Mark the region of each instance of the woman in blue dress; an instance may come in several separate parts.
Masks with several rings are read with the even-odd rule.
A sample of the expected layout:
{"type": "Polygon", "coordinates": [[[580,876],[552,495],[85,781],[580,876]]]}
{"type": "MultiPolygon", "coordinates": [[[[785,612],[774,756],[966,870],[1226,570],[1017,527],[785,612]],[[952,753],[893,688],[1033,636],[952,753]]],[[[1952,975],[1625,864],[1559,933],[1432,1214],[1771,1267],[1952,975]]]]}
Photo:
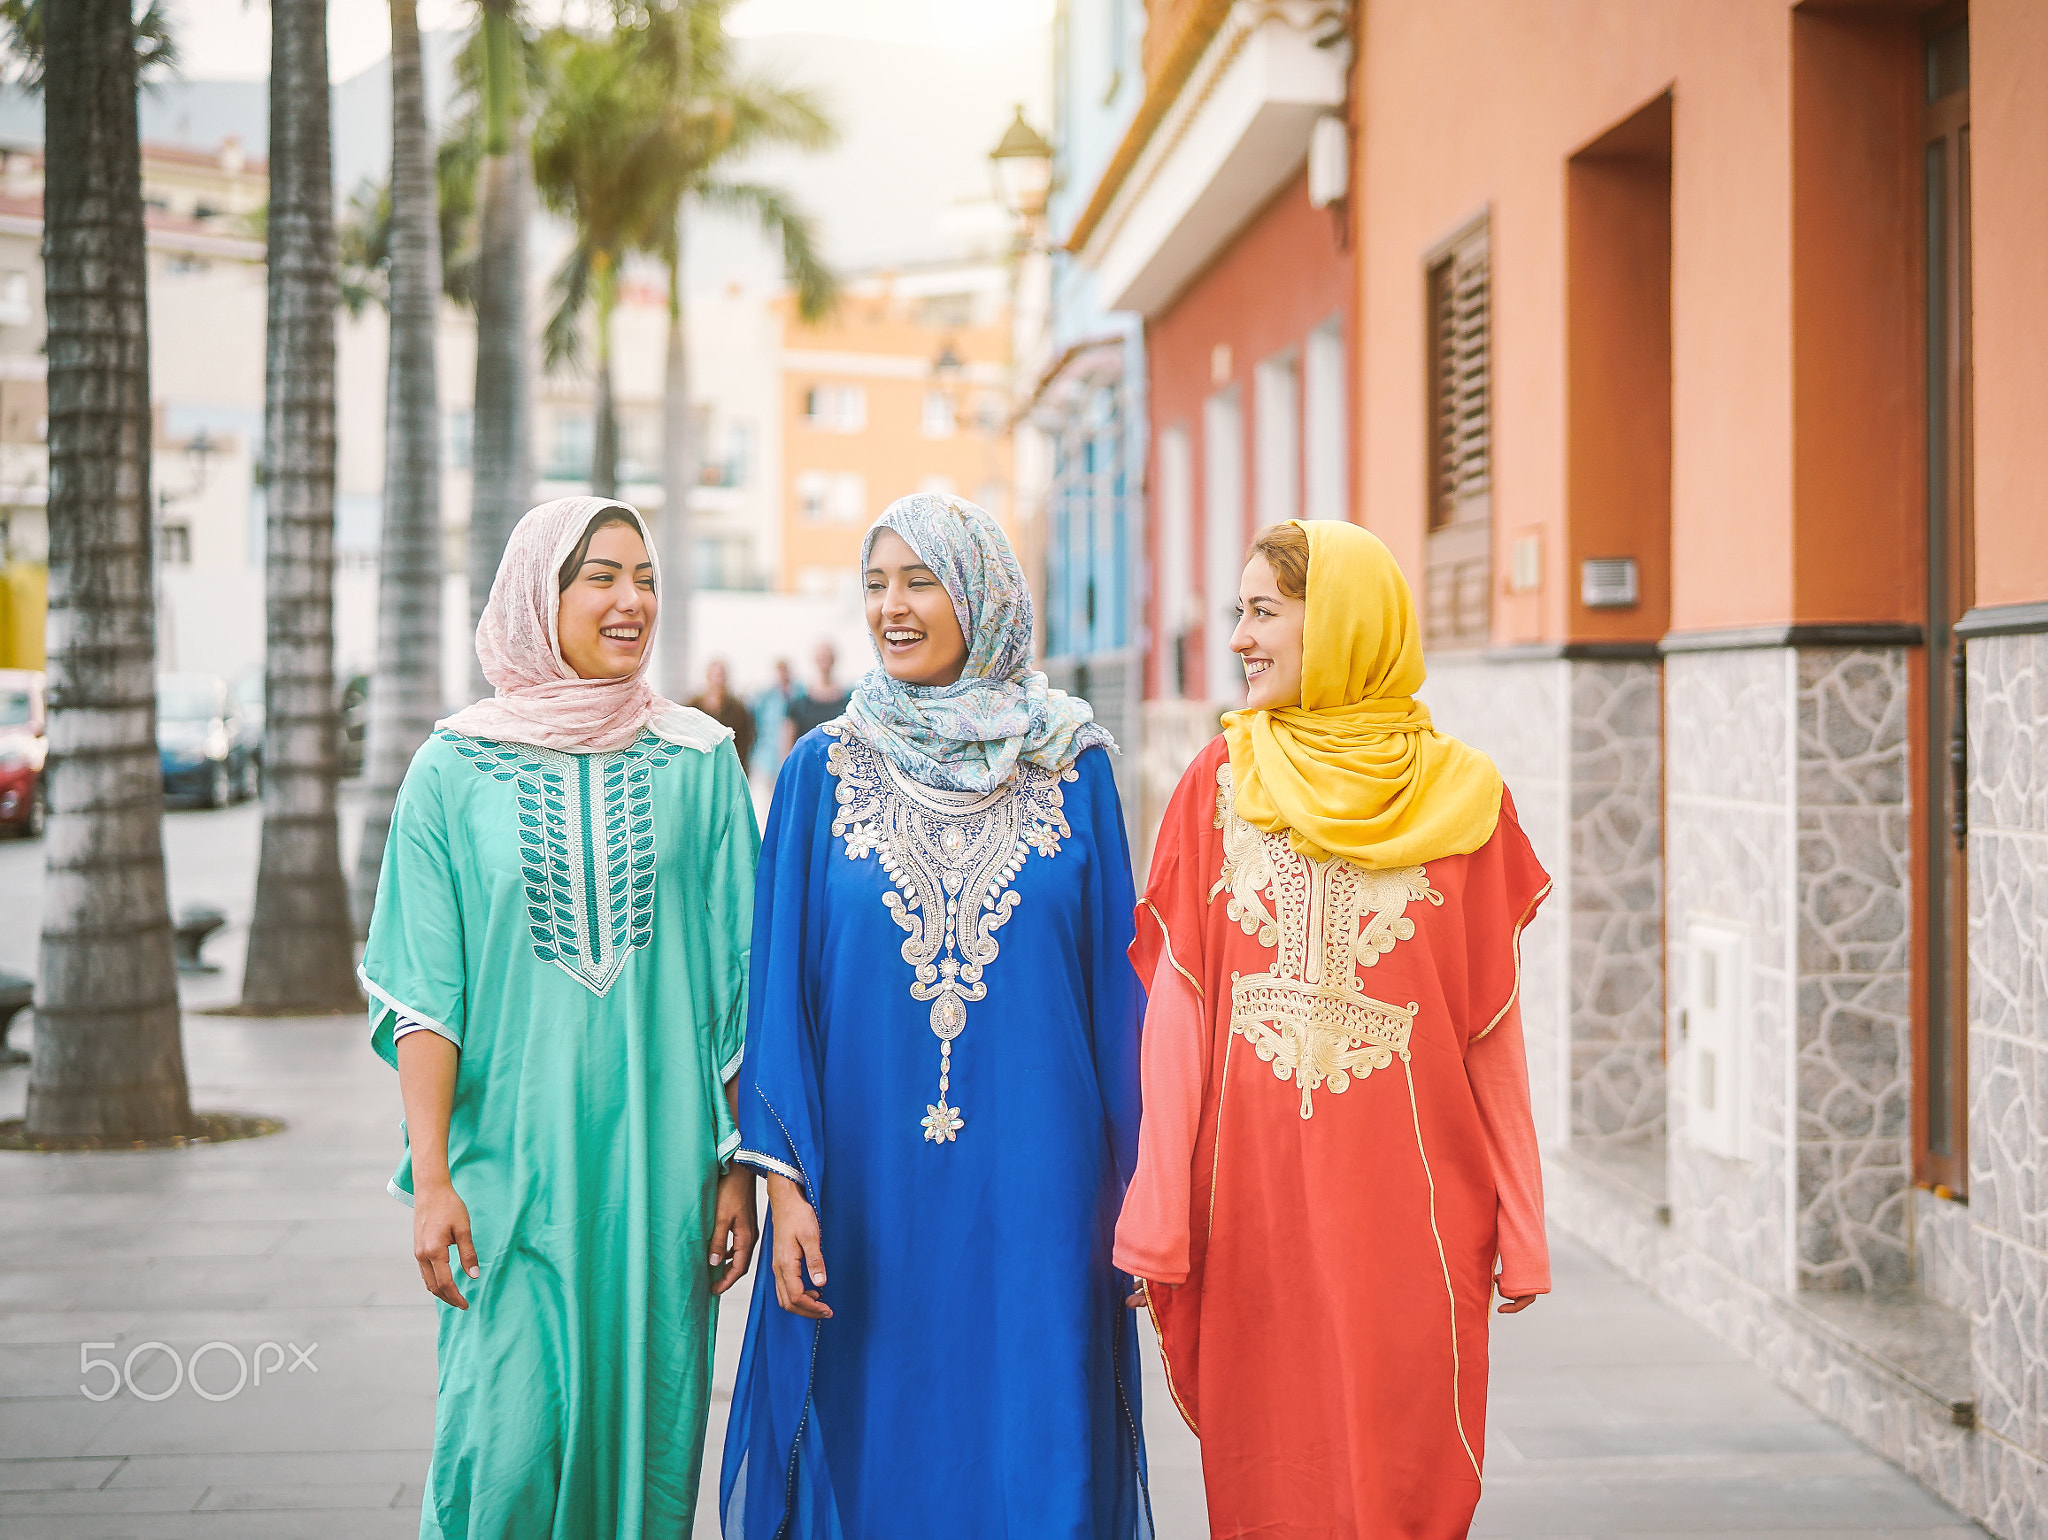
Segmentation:
{"type": "Polygon", "coordinates": [[[868,533],[862,556],[867,615],[880,665],[859,682],[845,715],[800,740],[778,779],[760,864],[737,1157],[766,1173],[771,1208],[727,1433],[720,1497],[726,1540],[883,1540],[942,1535],[963,1540],[1148,1540],[1135,1342],[1110,1254],[1120,1199],[1135,1163],[1141,990],[1126,955],[1133,931],[1132,877],[1105,729],[1031,667],[1032,600],[1013,551],[991,516],[961,499],[921,494],[895,502],[868,533]]]}

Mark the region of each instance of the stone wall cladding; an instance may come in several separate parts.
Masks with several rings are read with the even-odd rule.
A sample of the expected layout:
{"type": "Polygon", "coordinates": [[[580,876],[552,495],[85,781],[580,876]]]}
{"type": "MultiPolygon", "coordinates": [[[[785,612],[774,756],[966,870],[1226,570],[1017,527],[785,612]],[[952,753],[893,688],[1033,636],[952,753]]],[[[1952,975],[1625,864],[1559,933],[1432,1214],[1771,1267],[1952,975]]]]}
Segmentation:
{"type": "Polygon", "coordinates": [[[1922,1294],[1951,1309],[1967,1315],[1971,1309],[1972,1263],[1970,1253],[1972,1239],[1969,1208],[1961,1202],[1939,1198],[1924,1190],[1915,1189],[1911,1195],[1913,1205],[1915,1282],[1922,1294]]]}
{"type": "Polygon", "coordinates": [[[1681,653],[1665,659],[1667,956],[1671,1022],[1669,1183],[1675,1237],[1753,1287],[1782,1291],[1789,1281],[1787,1065],[1788,941],[1791,860],[1790,757],[1794,733],[1792,655],[1782,650],[1681,653]],[[1731,1159],[1699,1149],[1684,1136],[1688,1088],[1677,1013],[1686,997],[1687,930],[1695,918],[1737,924],[1748,937],[1747,1003],[1750,1026],[1747,1159],[1731,1159]]]}
{"type": "Polygon", "coordinates": [[[1911,1284],[1911,1083],[1913,992],[1910,910],[1912,871],[1907,678],[1904,653],[1895,649],[1817,649],[1797,653],[1798,1021],[1795,1080],[1798,1100],[1797,1242],[1801,1288],[1871,1290],[1911,1284]]]}
{"type": "MultiPolygon", "coordinates": [[[[2048,1174],[2048,956],[2041,927],[2048,914],[2048,636],[1982,638],[1968,644],[1969,770],[1969,1192],[1972,1351],[1979,1420],[1985,1429],[2018,1447],[2006,1460],[2048,1454],[2048,1174]]],[[[2035,1471],[2019,1496],[1996,1486],[1994,1526],[2009,1534],[2004,1506],[2022,1502],[2036,1526],[2048,1526],[2048,1483],[2035,1471]]]]}
{"type": "Polygon", "coordinates": [[[1571,841],[1569,1015],[1572,1026],[1570,1133],[1574,1146],[1639,1143],[1662,1133],[1665,1121],[1660,729],[1662,671],[1651,662],[1572,662],[1570,669],[1569,821],[1571,841]]]}
{"type": "Polygon", "coordinates": [[[1432,659],[1423,697],[1438,727],[1491,755],[1514,799],[1518,819],[1553,881],[1553,890],[1522,937],[1522,1012],[1536,1131],[1545,1148],[1562,1144],[1569,1126],[1570,1078],[1568,1069],[1570,856],[1566,779],[1568,749],[1565,711],[1570,691],[1569,664],[1558,660],[1504,661],[1454,657],[1432,659]]]}

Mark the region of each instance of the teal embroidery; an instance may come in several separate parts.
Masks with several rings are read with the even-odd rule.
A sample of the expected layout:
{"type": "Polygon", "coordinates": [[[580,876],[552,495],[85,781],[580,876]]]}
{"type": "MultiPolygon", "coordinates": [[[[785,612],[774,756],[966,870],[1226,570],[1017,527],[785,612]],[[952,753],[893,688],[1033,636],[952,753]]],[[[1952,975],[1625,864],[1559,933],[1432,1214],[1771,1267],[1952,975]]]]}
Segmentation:
{"type": "Polygon", "coordinates": [[[680,747],[646,733],[626,749],[600,754],[574,754],[522,744],[480,741],[442,730],[439,734],[483,775],[513,786],[533,953],[539,961],[554,964],[596,994],[604,996],[633,951],[646,946],[652,938],[656,872],[656,847],[651,791],[652,772],[668,764],[680,747]]]}

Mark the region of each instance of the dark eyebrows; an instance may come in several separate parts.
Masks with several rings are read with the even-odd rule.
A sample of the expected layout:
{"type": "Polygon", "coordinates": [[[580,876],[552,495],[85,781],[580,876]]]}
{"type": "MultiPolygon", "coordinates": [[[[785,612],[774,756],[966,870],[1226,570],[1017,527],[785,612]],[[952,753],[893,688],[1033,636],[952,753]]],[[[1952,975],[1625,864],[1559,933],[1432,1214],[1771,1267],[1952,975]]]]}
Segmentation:
{"type": "MultiPolygon", "coordinates": [[[[922,562],[914,562],[909,564],[904,564],[899,570],[907,574],[921,572],[936,579],[936,573],[926,564],[922,562]]],[[[870,566],[865,575],[887,575],[887,569],[877,566],[870,566]]]]}
{"type": "Polygon", "coordinates": [[[586,557],[584,566],[596,565],[606,567],[616,571],[624,571],[623,564],[611,559],[592,557],[586,557]]]}
{"type": "Polygon", "coordinates": [[[1256,604],[1263,603],[1277,605],[1282,601],[1278,598],[1263,594],[1256,594],[1247,599],[1240,602],[1247,604],[1256,604]]]}

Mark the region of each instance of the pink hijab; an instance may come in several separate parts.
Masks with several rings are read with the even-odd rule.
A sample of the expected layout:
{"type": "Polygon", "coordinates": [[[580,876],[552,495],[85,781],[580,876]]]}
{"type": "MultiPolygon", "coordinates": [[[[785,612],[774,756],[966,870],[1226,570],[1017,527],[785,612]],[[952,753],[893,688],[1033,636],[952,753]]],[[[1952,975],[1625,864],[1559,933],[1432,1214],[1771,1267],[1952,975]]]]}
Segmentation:
{"type": "Polygon", "coordinates": [[[630,675],[609,679],[582,679],[564,662],[558,638],[559,567],[580,541],[592,517],[610,507],[625,511],[646,542],[659,590],[659,559],[640,513],[626,504],[597,497],[570,497],[544,503],[525,513],[511,534],[475,635],[483,676],[496,688],[494,697],[474,702],[436,725],[467,737],[524,744],[570,752],[606,752],[627,747],[646,729],[667,740],[708,751],[732,733],[703,713],[678,705],[655,692],[645,677],[654,649],[650,627],[639,668],[630,675]]]}

